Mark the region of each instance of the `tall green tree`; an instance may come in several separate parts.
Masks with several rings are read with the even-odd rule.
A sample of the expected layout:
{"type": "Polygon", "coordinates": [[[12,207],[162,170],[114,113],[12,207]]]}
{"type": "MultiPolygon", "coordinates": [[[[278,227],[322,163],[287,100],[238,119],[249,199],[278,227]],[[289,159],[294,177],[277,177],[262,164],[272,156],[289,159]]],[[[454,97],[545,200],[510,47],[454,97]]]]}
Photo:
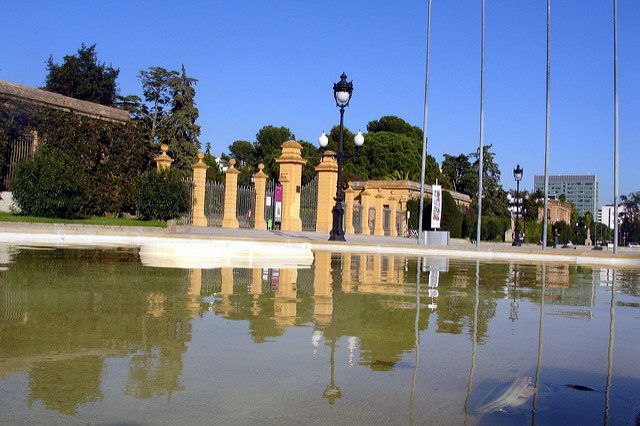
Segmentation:
{"type": "Polygon", "coordinates": [[[228,147],[230,154],[230,156],[236,160],[239,166],[253,166],[255,162],[256,154],[256,150],[254,146],[251,142],[242,140],[236,140],[228,147]]]}
{"type": "Polygon", "coordinates": [[[47,62],[47,75],[44,89],[53,92],[78,99],[110,106],[113,106],[116,100],[117,88],[116,80],[119,74],[119,70],[98,61],[95,44],[87,46],[83,43],[75,55],[64,56],[62,65],[55,63],[51,55],[47,62]]]}
{"type": "MultiPolygon", "coordinates": [[[[499,217],[508,217],[510,214],[508,210],[508,201],[506,192],[499,183],[501,173],[498,164],[494,162],[495,154],[491,151],[492,145],[485,145],[483,148],[483,202],[482,207],[483,215],[491,215],[499,217]]],[[[473,200],[474,208],[477,208],[477,194],[479,163],[479,152],[477,149],[476,152],[469,154],[469,157],[474,159],[471,171],[470,181],[476,189],[473,200]]]]}
{"type": "Polygon", "coordinates": [[[277,179],[279,168],[275,160],[281,153],[281,146],[283,142],[290,140],[295,140],[295,136],[289,128],[285,127],[277,127],[269,125],[260,129],[256,135],[256,141],[254,145],[256,154],[256,161],[263,163],[265,167],[263,171],[272,179],[277,179]]]}
{"type": "Polygon", "coordinates": [[[402,119],[396,116],[384,116],[379,119],[369,122],[367,126],[367,130],[369,133],[384,132],[388,132],[405,135],[418,140],[422,143],[423,133],[421,129],[408,123],[402,119]]]}
{"type": "Polygon", "coordinates": [[[150,67],[146,70],[140,70],[138,77],[142,84],[143,92],[146,102],[150,104],[147,108],[149,112],[150,132],[150,145],[156,145],[156,132],[159,122],[168,114],[171,103],[171,81],[179,76],[176,70],[168,70],[161,67],[150,67]]]}
{"type": "Polygon", "coordinates": [[[478,180],[472,178],[472,166],[468,156],[463,154],[456,156],[444,154],[444,159],[442,163],[442,173],[448,177],[454,191],[460,192],[471,196],[476,188],[472,184],[478,180]]]}
{"type": "Polygon", "coordinates": [[[220,166],[218,162],[211,152],[211,143],[207,141],[203,161],[208,167],[206,174],[206,179],[211,181],[218,182],[224,182],[224,172],[220,168],[220,166]]]}
{"type": "Polygon", "coordinates": [[[186,175],[190,175],[192,166],[196,159],[197,152],[200,147],[199,138],[201,131],[200,127],[196,122],[199,116],[199,112],[195,102],[195,86],[197,79],[188,76],[183,64],[181,74],[175,77],[170,80],[171,92],[172,97],[171,104],[171,114],[166,123],[166,136],[171,155],[175,160],[174,165],[186,175]]]}

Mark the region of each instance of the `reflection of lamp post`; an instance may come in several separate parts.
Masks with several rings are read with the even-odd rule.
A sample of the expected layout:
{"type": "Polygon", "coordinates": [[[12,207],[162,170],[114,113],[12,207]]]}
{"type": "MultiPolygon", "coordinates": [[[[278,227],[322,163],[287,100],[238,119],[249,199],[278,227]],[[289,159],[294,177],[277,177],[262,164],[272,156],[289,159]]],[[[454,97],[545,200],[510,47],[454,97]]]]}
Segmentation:
{"type": "MultiPolygon", "coordinates": [[[[335,358],[336,334],[336,321],[335,290],[337,281],[335,277],[332,281],[332,312],[331,325],[332,329],[330,363],[330,382],[325,389],[322,396],[327,399],[330,405],[334,404],[336,400],[342,396],[342,392],[336,384],[334,380],[335,358]]],[[[333,270],[337,271],[338,269],[334,267],[333,270]]]]}
{"type": "Polygon", "coordinates": [[[520,204],[519,195],[519,183],[523,176],[523,169],[518,165],[513,171],[513,175],[515,180],[517,184],[516,195],[516,211],[515,234],[515,238],[512,244],[514,246],[521,246],[522,242],[520,237],[519,224],[519,208],[520,204]]]}
{"type": "MultiPolygon", "coordinates": [[[[338,168],[336,195],[335,199],[336,203],[332,211],[333,217],[332,228],[330,232],[330,241],[345,241],[343,225],[344,208],[343,204],[342,171],[343,160],[349,157],[343,150],[344,112],[350,101],[353,90],[352,82],[347,82],[347,77],[345,73],[342,73],[340,81],[334,84],[333,90],[336,106],[340,108],[340,119],[339,142],[338,151],[335,155],[337,160],[338,168]]],[[[364,138],[360,131],[354,138],[355,146],[360,147],[364,142],[364,138]]],[[[319,143],[322,148],[326,147],[328,143],[328,139],[324,133],[319,137],[319,143]]]]}

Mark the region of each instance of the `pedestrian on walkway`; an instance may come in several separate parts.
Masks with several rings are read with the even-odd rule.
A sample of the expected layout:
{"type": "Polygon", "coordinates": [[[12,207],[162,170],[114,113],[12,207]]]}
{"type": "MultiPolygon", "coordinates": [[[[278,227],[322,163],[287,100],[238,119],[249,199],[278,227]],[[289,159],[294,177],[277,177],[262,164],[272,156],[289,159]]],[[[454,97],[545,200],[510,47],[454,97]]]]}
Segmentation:
{"type": "Polygon", "coordinates": [[[558,243],[558,229],[556,228],[554,228],[553,235],[553,247],[554,249],[557,247],[558,243]]]}

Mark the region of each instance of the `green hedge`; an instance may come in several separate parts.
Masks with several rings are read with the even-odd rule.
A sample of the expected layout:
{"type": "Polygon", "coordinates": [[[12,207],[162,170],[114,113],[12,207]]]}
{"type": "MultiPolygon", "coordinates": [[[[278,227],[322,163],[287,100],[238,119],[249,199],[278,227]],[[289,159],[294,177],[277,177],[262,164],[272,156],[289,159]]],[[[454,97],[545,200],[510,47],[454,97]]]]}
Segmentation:
{"type": "Polygon", "coordinates": [[[162,171],[150,170],[142,174],[139,185],[137,205],[138,213],[138,217],[143,220],[147,220],[158,219],[163,220],[176,219],[181,215],[187,212],[190,207],[189,188],[187,183],[183,180],[182,175],[177,169],[167,169],[162,171]]]}
{"type": "Polygon", "coordinates": [[[77,163],[62,156],[52,156],[41,150],[31,157],[18,164],[12,184],[13,199],[23,214],[35,216],[65,218],[75,218],[87,216],[86,201],[88,191],[84,180],[81,176],[82,172],[77,163]]]}
{"type": "MultiPolygon", "coordinates": [[[[27,129],[37,129],[40,154],[73,165],[74,177],[84,189],[84,198],[81,211],[76,212],[77,215],[102,215],[106,213],[134,212],[138,182],[142,170],[148,166],[149,146],[139,128],[133,122],[125,123],[107,122],[71,113],[33,105],[0,97],[0,102],[5,106],[0,113],[0,139],[15,138],[27,129]]],[[[73,206],[73,200],[64,201],[59,199],[58,202],[69,207],[73,206]]],[[[7,153],[0,140],[0,158],[7,153]]],[[[56,160],[40,163],[55,168],[56,160]]],[[[49,216],[59,210],[50,208],[49,216]]]]}
{"type": "MultiPolygon", "coordinates": [[[[451,238],[458,238],[462,237],[463,219],[463,215],[452,196],[446,189],[443,193],[443,201],[441,226],[440,230],[449,231],[451,238]]],[[[419,198],[411,199],[407,202],[407,210],[411,212],[409,222],[410,229],[417,229],[419,224],[418,209],[419,211],[419,198]]],[[[431,198],[426,196],[424,201],[423,222],[423,230],[433,230],[430,226],[431,214],[431,198]]]]}

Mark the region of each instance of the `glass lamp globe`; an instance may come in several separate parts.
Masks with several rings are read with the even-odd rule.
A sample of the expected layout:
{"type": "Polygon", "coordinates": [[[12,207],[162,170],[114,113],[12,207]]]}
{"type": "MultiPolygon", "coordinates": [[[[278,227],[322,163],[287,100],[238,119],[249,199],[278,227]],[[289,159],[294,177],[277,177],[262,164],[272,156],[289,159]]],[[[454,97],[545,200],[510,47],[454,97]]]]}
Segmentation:
{"type": "Polygon", "coordinates": [[[341,104],[346,104],[349,100],[350,99],[350,95],[348,92],[344,91],[340,91],[336,93],[336,97],[337,101],[341,104]]]}
{"type": "Polygon", "coordinates": [[[319,142],[320,147],[325,148],[328,144],[329,141],[327,136],[324,131],[323,131],[321,135],[318,139],[318,144],[319,142]]]}
{"type": "Polygon", "coordinates": [[[360,129],[358,133],[354,138],[354,142],[357,147],[361,147],[364,143],[364,137],[361,132],[360,129]]]}

